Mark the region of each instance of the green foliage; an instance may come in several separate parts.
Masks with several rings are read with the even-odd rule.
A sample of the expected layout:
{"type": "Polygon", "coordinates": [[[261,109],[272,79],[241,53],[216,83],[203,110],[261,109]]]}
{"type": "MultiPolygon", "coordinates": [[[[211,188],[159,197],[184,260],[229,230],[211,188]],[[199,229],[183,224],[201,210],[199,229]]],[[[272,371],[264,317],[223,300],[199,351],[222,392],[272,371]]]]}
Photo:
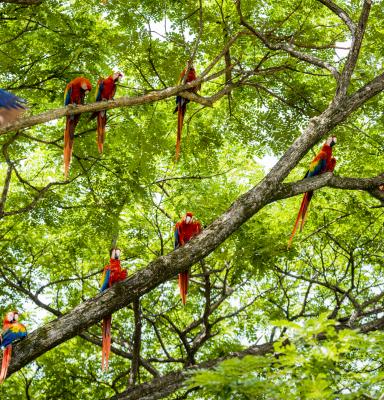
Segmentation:
{"type": "Polygon", "coordinates": [[[281,329],[287,329],[287,333],[274,343],[274,352],[264,356],[246,356],[242,359],[236,358],[224,361],[214,369],[199,372],[189,379],[190,389],[197,386],[202,387],[202,393],[208,398],[233,399],[350,399],[373,398],[364,396],[379,396],[383,389],[383,373],[380,369],[383,352],[384,335],[381,331],[365,335],[350,329],[338,330],[335,322],[327,318],[327,314],[321,314],[318,318],[306,320],[302,325],[285,320],[275,321],[274,325],[281,329]]]}
{"type": "MultiPolygon", "coordinates": [[[[0,227],[0,314],[13,307],[23,311],[22,319],[31,331],[99,293],[99,274],[106,263],[111,242],[117,236],[129,276],[156,258],[173,250],[173,225],[187,211],[192,211],[206,227],[244,193],[260,181],[312,118],[327,107],[335,93],[335,83],[328,72],[278,51],[269,51],[257,38],[243,34],[230,50],[234,81],[243,71],[252,71],[262,61],[267,72],[258,73],[210,108],[191,102],[185,117],[180,163],[174,163],[176,130],[173,98],[137,106],[109,110],[104,154],[98,155],[94,120],[83,114],[77,128],[69,182],[64,182],[62,167],[64,118],[0,136],[0,191],[3,195],[9,164],[13,169],[0,227]],[[55,183],[35,201],[40,189],[55,183]]],[[[142,296],[142,358],[161,374],[227,355],[252,344],[276,341],[274,354],[226,360],[215,369],[196,374],[189,383],[204,388],[189,394],[189,398],[262,399],[337,399],[378,398],[383,389],[383,332],[360,334],[343,326],[367,324],[382,316],[384,251],[383,244],[383,207],[367,193],[322,188],[314,194],[304,231],[296,236],[291,251],[286,246],[301,200],[297,197],[268,204],[203,261],[193,266],[187,306],[180,305],[176,277],[142,296]],[[207,302],[206,286],[210,286],[210,315],[203,320],[207,302]],[[186,345],[198,344],[190,361],[186,345]]],[[[233,35],[243,30],[233,0],[203,0],[203,28],[200,36],[199,1],[107,0],[43,0],[40,5],[28,7],[0,2],[0,86],[28,100],[30,116],[62,106],[65,84],[77,75],[88,76],[95,88],[97,80],[119,69],[125,76],[115,96],[136,96],[175,85],[181,70],[196,49],[194,64],[199,75],[233,35]]],[[[101,400],[127,389],[134,328],[132,308],[128,307],[113,315],[112,337],[121,354],[112,354],[108,375],[100,372],[101,347],[78,337],[62,344],[12,376],[0,388],[0,399],[68,399],[101,400]]],[[[335,44],[351,39],[349,29],[319,1],[242,1],[243,16],[276,43],[287,42],[342,69],[345,59],[335,55],[335,44]]],[[[354,177],[374,176],[384,171],[382,96],[376,96],[331,132],[339,139],[334,151],[337,159],[336,175],[354,177]]],[[[383,57],[383,6],[379,1],[373,5],[360,56],[349,91],[355,90],[379,72],[383,57]]],[[[286,180],[301,180],[319,144],[301,160],[286,180]]],[[[224,75],[203,84],[201,95],[209,97],[225,87],[224,75]]],[[[356,22],[359,16],[361,1],[339,1],[356,22]]],[[[152,379],[151,372],[141,364],[138,384],[152,379]]],[[[100,324],[87,330],[92,339],[101,339],[100,324]]],[[[224,58],[211,70],[214,74],[226,67],[224,58]]],[[[94,89],[86,101],[94,101],[94,89]]]]}

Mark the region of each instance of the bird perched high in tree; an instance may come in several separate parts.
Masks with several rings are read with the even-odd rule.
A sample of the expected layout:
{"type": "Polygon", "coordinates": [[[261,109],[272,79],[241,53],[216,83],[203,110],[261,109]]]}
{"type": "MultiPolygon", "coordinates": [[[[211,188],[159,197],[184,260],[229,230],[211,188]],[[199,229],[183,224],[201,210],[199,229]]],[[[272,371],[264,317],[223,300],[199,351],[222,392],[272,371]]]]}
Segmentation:
{"type": "Polygon", "coordinates": [[[4,90],[0,89],[0,126],[5,125],[16,120],[21,114],[25,111],[26,107],[25,105],[26,101],[4,90]]]}
{"type": "MultiPolygon", "coordinates": [[[[102,101],[113,100],[116,92],[116,85],[123,76],[123,73],[117,72],[105,79],[100,79],[98,82],[96,92],[96,102],[102,101]]],[[[92,117],[97,117],[97,140],[99,153],[103,153],[103,146],[105,138],[105,131],[107,120],[107,115],[106,110],[102,110],[93,114],[92,117]]]]}
{"type": "MultiPolygon", "coordinates": [[[[85,95],[92,90],[92,86],[89,80],[83,77],[77,77],[67,84],[64,95],[64,102],[65,106],[71,105],[77,105],[84,104],[85,95]]],[[[67,180],[72,154],[73,145],[74,139],[74,135],[75,129],[78,123],[80,118],[80,114],[72,114],[66,116],[66,125],[64,135],[64,171],[65,177],[67,180]]]]}
{"type": "MultiPolygon", "coordinates": [[[[106,266],[104,268],[103,274],[100,281],[101,287],[100,291],[102,292],[109,288],[114,284],[127,278],[127,269],[121,269],[120,256],[121,252],[119,248],[114,248],[110,250],[110,263],[106,266]]],[[[102,369],[103,371],[108,369],[109,358],[111,343],[111,330],[112,314],[103,318],[102,329],[102,369]]]]}
{"type": "MultiPolygon", "coordinates": [[[[176,160],[177,162],[180,156],[181,138],[182,131],[183,127],[183,123],[187,105],[190,101],[180,96],[176,96],[176,107],[174,113],[178,113],[177,137],[176,146],[176,160]]],[[[179,79],[178,84],[182,84],[187,83],[194,81],[197,77],[196,72],[193,66],[187,64],[186,68],[181,72],[179,79]]],[[[196,93],[202,87],[199,85],[187,90],[194,93],[196,93]]]]}
{"type": "MultiPolygon", "coordinates": [[[[336,142],[336,137],[331,135],[326,141],[319,152],[312,161],[309,167],[309,169],[303,179],[312,177],[328,172],[333,172],[336,164],[336,159],[332,155],[332,149],[336,142]]],[[[298,215],[296,219],[294,227],[289,240],[288,247],[290,247],[291,243],[300,223],[300,231],[302,231],[306,220],[309,204],[313,195],[314,191],[309,191],[304,194],[299,211],[298,215]]]]}
{"type": "Polygon", "coordinates": [[[1,350],[4,350],[1,368],[0,377],[0,384],[4,381],[7,375],[8,368],[11,360],[12,348],[12,343],[23,338],[27,336],[27,331],[24,325],[18,322],[19,315],[17,311],[13,311],[6,314],[3,323],[3,330],[0,336],[0,346],[1,350]]]}
{"type": "MultiPolygon", "coordinates": [[[[176,249],[182,246],[186,243],[190,241],[194,236],[198,235],[201,231],[201,223],[193,217],[193,213],[187,212],[185,216],[175,225],[174,236],[175,240],[174,247],[176,249]]],[[[189,276],[189,270],[181,272],[178,276],[178,283],[181,297],[183,305],[187,304],[186,303],[186,298],[188,290],[189,276]]]]}

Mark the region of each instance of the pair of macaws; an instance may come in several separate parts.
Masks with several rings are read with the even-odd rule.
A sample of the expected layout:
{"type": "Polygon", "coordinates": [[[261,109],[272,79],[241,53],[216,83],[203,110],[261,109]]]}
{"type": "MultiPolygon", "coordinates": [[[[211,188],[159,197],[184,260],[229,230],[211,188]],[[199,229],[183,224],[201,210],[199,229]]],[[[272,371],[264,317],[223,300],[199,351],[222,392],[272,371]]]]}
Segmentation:
{"type": "Polygon", "coordinates": [[[25,326],[19,322],[18,323],[19,313],[16,311],[7,312],[3,321],[3,329],[0,335],[0,347],[3,351],[3,355],[1,368],[0,375],[0,384],[4,381],[7,375],[8,368],[11,360],[12,348],[12,344],[16,341],[25,338],[27,335],[27,331],[25,326]]]}
{"type": "MultiPolygon", "coordinates": [[[[103,273],[100,282],[100,291],[102,292],[109,288],[116,283],[126,279],[127,277],[127,270],[121,268],[121,263],[120,258],[121,252],[119,248],[114,248],[110,250],[110,261],[108,265],[104,267],[103,273]]],[[[111,330],[112,314],[103,318],[102,329],[102,371],[108,370],[109,357],[110,353],[111,343],[111,330]]]]}
{"type": "Polygon", "coordinates": [[[0,126],[5,125],[14,121],[26,110],[26,101],[4,90],[0,89],[0,126]]]}
{"type": "MultiPolygon", "coordinates": [[[[91,91],[92,87],[91,83],[86,77],[77,77],[67,84],[64,96],[64,106],[84,104],[84,100],[87,93],[91,91]]],[[[66,117],[66,125],[64,135],[64,173],[66,180],[68,177],[69,169],[71,161],[75,130],[80,118],[80,114],[71,114],[66,117]]],[[[107,78],[98,80],[96,92],[96,102],[109,100],[113,99],[116,92],[116,85],[123,76],[121,72],[116,72],[107,78]]],[[[97,117],[97,139],[99,152],[102,153],[105,136],[105,131],[107,120],[106,109],[92,114],[91,118],[97,117]]]]}

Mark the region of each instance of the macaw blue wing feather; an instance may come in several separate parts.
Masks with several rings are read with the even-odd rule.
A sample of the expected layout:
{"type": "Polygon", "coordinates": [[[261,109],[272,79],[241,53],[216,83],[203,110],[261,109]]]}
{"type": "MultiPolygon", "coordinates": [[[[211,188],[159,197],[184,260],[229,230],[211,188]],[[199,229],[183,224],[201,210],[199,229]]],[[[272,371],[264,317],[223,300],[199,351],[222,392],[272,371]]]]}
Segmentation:
{"type": "Polygon", "coordinates": [[[108,269],[104,270],[100,283],[101,285],[100,291],[102,292],[106,290],[108,288],[109,284],[110,276],[111,272],[110,269],[108,269]]]}
{"type": "Polygon", "coordinates": [[[180,242],[179,231],[178,226],[175,227],[174,236],[174,249],[176,249],[180,246],[180,242]]]}
{"type": "Polygon", "coordinates": [[[1,335],[1,348],[3,349],[17,340],[19,340],[27,336],[27,331],[25,327],[25,326],[20,323],[15,323],[1,335]]]}
{"type": "Polygon", "coordinates": [[[102,99],[102,94],[104,87],[104,81],[100,79],[98,82],[96,90],[96,101],[101,101],[102,99]]]}
{"type": "Polygon", "coordinates": [[[72,87],[71,85],[67,85],[67,86],[64,93],[64,105],[66,106],[70,104],[71,102],[72,87]]]}
{"type": "Polygon", "coordinates": [[[322,157],[316,157],[312,162],[306,175],[306,177],[311,177],[316,176],[322,173],[326,170],[326,158],[322,157]]]}
{"type": "Polygon", "coordinates": [[[25,100],[18,97],[13,94],[1,89],[0,90],[0,106],[1,108],[12,109],[25,109],[25,106],[22,104],[27,102],[25,100]]]}

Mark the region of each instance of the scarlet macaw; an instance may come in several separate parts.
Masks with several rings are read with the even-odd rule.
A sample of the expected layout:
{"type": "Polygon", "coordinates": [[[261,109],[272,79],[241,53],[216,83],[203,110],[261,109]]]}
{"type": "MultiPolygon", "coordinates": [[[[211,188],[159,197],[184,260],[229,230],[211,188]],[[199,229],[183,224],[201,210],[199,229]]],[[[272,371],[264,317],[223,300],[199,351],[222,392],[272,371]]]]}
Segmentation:
{"type": "Polygon", "coordinates": [[[18,118],[22,112],[24,112],[26,108],[24,104],[22,103],[26,103],[26,101],[4,90],[0,89],[0,126],[12,122],[18,118]]]}
{"type": "MultiPolygon", "coordinates": [[[[336,137],[331,135],[326,141],[322,147],[320,151],[312,161],[310,165],[309,169],[303,179],[312,177],[328,172],[333,172],[336,164],[336,159],[332,155],[332,149],[336,142],[336,137]]],[[[288,247],[290,247],[294,236],[300,223],[300,232],[303,229],[306,219],[309,204],[313,195],[313,190],[305,193],[303,198],[295,224],[289,240],[288,247]]]]}
{"type": "Polygon", "coordinates": [[[11,360],[12,347],[12,343],[27,336],[27,331],[24,325],[18,322],[19,315],[17,311],[7,312],[3,321],[3,330],[0,336],[0,346],[1,350],[4,350],[1,369],[0,376],[0,384],[4,381],[7,375],[7,371],[11,360]]]}
{"type": "MultiPolygon", "coordinates": [[[[127,269],[121,269],[120,258],[120,249],[116,248],[110,249],[110,261],[109,265],[105,266],[100,282],[101,287],[100,291],[102,292],[111,287],[115,283],[123,280],[127,278],[127,269]]],[[[108,370],[108,366],[111,343],[111,330],[112,314],[103,318],[102,331],[102,370],[108,370]]]]}
{"type": "MultiPolygon", "coordinates": [[[[180,154],[181,137],[184,117],[186,112],[186,107],[190,100],[184,98],[180,96],[176,96],[176,107],[174,113],[178,112],[177,142],[176,140],[176,161],[178,161],[180,154]]],[[[193,66],[191,64],[185,83],[194,81],[197,77],[196,72],[193,66]]],[[[182,84],[186,73],[188,69],[188,63],[186,68],[182,71],[180,75],[178,84],[182,84]]],[[[195,87],[187,90],[196,93],[201,88],[201,84],[195,87]]]]}
{"type": "MultiPolygon", "coordinates": [[[[201,232],[201,223],[193,217],[193,213],[187,212],[185,216],[180,221],[176,223],[174,233],[175,242],[174,245],[174,250],[182,246],[189,241],[195,236],[201,232]]],[[[186,298],[188,290],[189,273],[188,269],[182,272],[178,276],[178,283],[181,297],[183,305],[187,304],[186,303],[186,298]]]]}
{"type": "MultiPolygon", "coordinates": [[[[64,95],[64,102],[65,106],[72,104],[77,105],[84,104],[85,95],[93,88],[89,80],[83,77],[77,77],[67,84],[64,95]]],[[[80,114],[71,114],[66,117],[66,124],[64,136],[64,171],[65,177],[67,180],[71,159],[74,139],[74,135],[75,129],[78,123],[80,118],[80,114]]]]}
{"type": "MultiPolygon", "coordinates": [[[[113,100],[114,96],[116,92],[116,85],[122,77],[123,73],[117,72],[105,79],[99,79],[96,91],[96,102],[108,100],[113,100]]],[[[91,117],[97,116],[97,138],[99,154],[103,152],[103,146],[105,138],[105,129],[107,121],[107,117],[106,110],[101,111],[96,113],[91,117]]]]}

